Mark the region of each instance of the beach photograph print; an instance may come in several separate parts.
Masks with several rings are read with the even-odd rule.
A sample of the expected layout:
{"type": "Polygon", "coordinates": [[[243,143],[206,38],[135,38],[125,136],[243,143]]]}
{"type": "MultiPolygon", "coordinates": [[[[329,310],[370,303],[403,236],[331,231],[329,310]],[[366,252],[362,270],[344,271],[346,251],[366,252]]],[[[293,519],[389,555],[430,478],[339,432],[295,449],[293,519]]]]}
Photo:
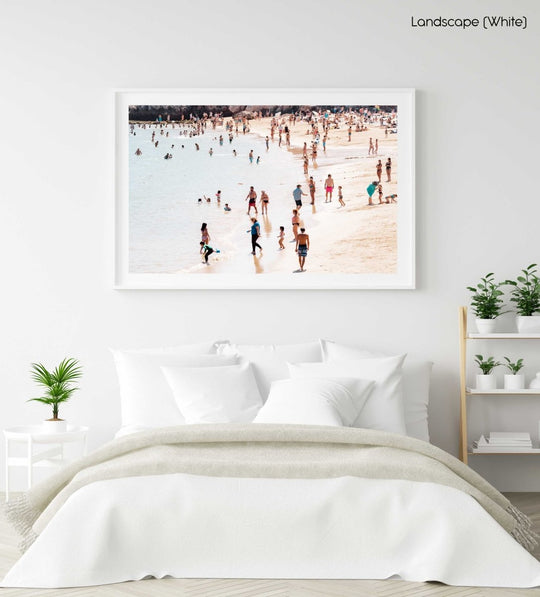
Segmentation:
{"type": "Polygon", "coordinates": [[[316,97],[296,97],[303,101],[255,102],[246,91],[243,102],[218,102],[218,93],[197,103],[186,97],[181,103],[167,102],[126,103],[120,116],[125,119],[119,129],[124,138],[119,159],[125,166],[124,178],[125,255],[123,260],[128,278],[144,287],[204,288],[209,287],[283,288],[390,287],[412,287],[412,148],[401,142],[404,127],[411,142],[411,106],[402,107],[399,100],[387,102],[389,93],[355,95],[348,92],[349,97],[315,102],[316,97]],[[343,99],[367,99],[348,104],[343,99]]]}

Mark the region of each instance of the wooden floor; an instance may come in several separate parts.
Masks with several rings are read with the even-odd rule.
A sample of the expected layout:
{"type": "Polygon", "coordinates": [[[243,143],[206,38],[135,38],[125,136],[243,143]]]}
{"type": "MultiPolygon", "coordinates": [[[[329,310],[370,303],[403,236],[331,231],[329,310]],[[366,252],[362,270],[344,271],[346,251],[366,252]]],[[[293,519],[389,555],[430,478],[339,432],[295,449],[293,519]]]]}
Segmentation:
{"type": "MultiPolygon", "coordinates": [[[[375,597],[426,597],[430,596],[477,597],[511,597],[528,595],[540,597],[540,589],[496,589],[468,587],[451,587],[437,583],[419,583],[391,580],[334,581],[316,580],[298,580],[292,581],[270,580],[194,580],[168,579],[158,580],[152,579],[136,582],[86,588],[42,590],[38,589],[0,589],[0,597],[60,596],[65,597],[100,597],[129,596],[150,597],[154,596],[171,597],[375,597]]],[[[16,546],[18,539],[7,523],[2,513],[0,517],[0,578],[2,578],[20,555],[16,546]]],[[[515,505],[532,518],[536,532],[540,532],[540,493],[516,493],[507,495],[515,505]]],[[[534,555],[540,560],[540,545],[534,555]]],[[[4,499],[0,493],[0,499],[4,499]]]]}

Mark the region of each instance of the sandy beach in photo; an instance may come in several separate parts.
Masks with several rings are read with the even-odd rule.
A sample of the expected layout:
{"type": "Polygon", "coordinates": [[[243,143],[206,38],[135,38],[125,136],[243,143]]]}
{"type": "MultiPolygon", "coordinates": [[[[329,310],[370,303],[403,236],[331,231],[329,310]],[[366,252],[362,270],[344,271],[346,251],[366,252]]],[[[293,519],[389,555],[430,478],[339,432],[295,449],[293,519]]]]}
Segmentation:
{"type": "Polygon", "coordinates": [[[237,132],[226,126],[239,126],[230,117],[207,123],[202,135],[187,135],[191,125],[153,122],[133,124],[130,146],[130,226],[131,233],[130,254],[133,271],[149,273],[232,274],[269,274],[300,273],[291,222],[292,210],[296,207],[292,192],[298,184],[302,185],[301,225],[309,236],[310,246],[302,274],[394,274],[397,268],[397,218],[399,198],[391,201],[386,198],[397,194],[398,167],[397,134],[376,119],[351,120],[348,114],[338,117],[338,128],[328,127],[325,140],[320,118],[316,125],[320,136],[314,136],[311,122],[297,119],[295,123],[285,113],[282,120],[271,116],[246,119],[237,132]],[[251,256],[251,222],[246,199],[250,186],[254,187],[262,250],[251,256]],[[207,222],[210,235],[208,243],[214,250],[205,266],[198,252],[202,222],[207,222]],[[325,179],[332,175],[334,186],[331,202],[325,202],[325,179]],[[268,214],[262,216],[260,198],[263,190],[269,195],[268,214]],[[367,187],[380,178],[382,193],[375,189],[370,206],[367,187]],[[310,205],[309,182],[312,175],[316,188],[314,205],[310,205]],[[279,250],[280,225],[285,227],[284,250],[279,250]],[[391,160],[391,182],[387,182],[386,161],[391,160]],[[338,186],[342,187],[344,206],[338,200],[338,186]],[[304,161],[304,143],[307,148],[307,173],[304,161]],[[316,159],[312,154],[312,144],[316,139],[316,159]],[[160,251],[166,259],[151,259],[160,251]],[[277,123],[282,124],[281,145],[277,123]],[[217,190],[222,191],[219,205],[216,198],[217,190]],[[224,211],[225,202],[229,204],[231,212],[224,211]],[[290,130],[287,144],[285,125],[290,130]],[[274,122],[274,138],[270,135],[274,122]]]}

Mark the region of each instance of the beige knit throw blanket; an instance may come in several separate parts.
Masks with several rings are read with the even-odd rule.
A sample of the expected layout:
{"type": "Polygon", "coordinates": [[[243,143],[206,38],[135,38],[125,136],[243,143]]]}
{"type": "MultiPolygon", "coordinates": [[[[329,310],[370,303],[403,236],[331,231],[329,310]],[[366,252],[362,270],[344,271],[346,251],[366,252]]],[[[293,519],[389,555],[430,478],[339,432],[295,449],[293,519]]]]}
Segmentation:
{"type": "Polygon", "coordinates": [[[21,549],[27,549],[70,496],[79,489],[93,482],[124,477],[178,473],[223,477],[308,478],[329,478],[352,476],[374,479],[392,479],[437,483],[460,490],[470,495],[509,533],[530,552],[537,542],[529,519],[512,505],[505,497],[474,471],[446,452],[420,440],[385,432],[356,428],[301,425],[225,424],[179,426],[149,430],[114,440],[87,456],[66,466],[7,505],[8,518],[22,535],[21,549]]]}

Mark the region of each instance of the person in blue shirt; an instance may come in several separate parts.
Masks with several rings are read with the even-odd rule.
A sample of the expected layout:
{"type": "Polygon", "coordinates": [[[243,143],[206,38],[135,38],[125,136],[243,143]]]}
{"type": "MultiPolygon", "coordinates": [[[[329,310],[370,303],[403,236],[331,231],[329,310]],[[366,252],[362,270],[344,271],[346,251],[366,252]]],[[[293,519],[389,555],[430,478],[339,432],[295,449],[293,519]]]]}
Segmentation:
{"type": "Polygon", "coordinates": [[[300,184],[299,183],[295,189],[294,189],[293,193],[293,197],[295,201],[297,207],[299,210],[302,206],[302,196],[306,196],[305,192],[304,194],[303,192],[300,184]]]}
{"type": "Polygon", "coordinates": [[[262,248],[257,241],[260,236],[260,226],[256,218],[252,217],[251,219],[252,223],[251,230],[250,228],[251,235],[252,251],[252,255],[256,255],[256,246],[262,254],[262,248]]]}
{"type": "Polygon", "coordinates": [[[368,205],[373,205],[372,198],[373,195],[377,189],[378,185],[378,181],[374,181],[367,187],[366,191],[367,190],[369,196],[369,200],[368,205]]]}

